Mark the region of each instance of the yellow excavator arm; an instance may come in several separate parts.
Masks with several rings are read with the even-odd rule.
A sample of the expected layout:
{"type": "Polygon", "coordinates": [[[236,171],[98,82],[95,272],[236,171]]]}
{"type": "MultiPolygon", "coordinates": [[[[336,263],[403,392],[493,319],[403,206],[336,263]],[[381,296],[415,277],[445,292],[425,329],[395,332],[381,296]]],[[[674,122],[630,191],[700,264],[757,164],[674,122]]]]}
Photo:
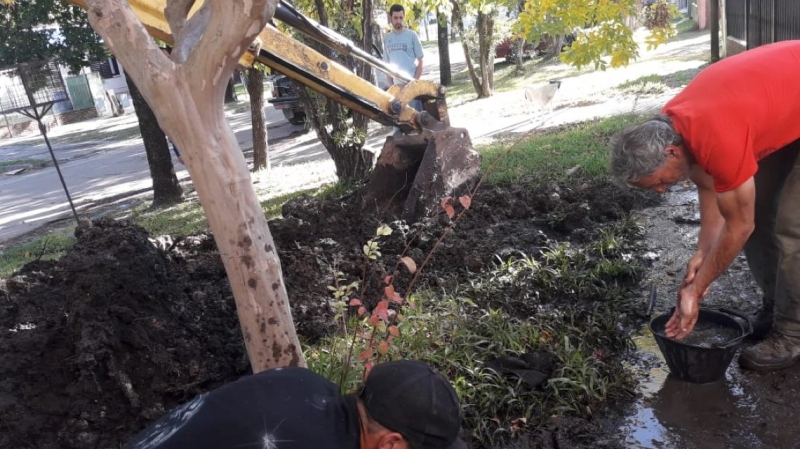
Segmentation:
{"type": "MultiPolygon", "coordinates": [[[[355,58],[394,78],[408,81],[403,85],[396,85],[384,90],[361,78],[345,67],[269,25],[263,29],[257,40],[240,59],[240,65],[251,66],[255,60],[332,99],[382,124],[395,126],[403,131],[387,138],[367,184],[359,193],[363,207],[375,210],[392,210],[411,223],[439,211],[442,199],[472,193],[480,172],[481,156],[473,150],[467,129],[450,128],[445,98],[446,88],[432,82],[412,79],[354,45],[351,41],[302,15],[290,3],[280,0],[273,17],[338,52],[355,58]],[[414,99],[421,100],[423,110],[419,112],[408,105],[414,99]]],[[[132,9],[152,36],[170,44],[174,43],[164,13],[167,0],[128,0],[132,9]]],[[[85,0],[66,0],[86,9],[85,0]]]]}
{"type": "MultiPolygon", "coordinates": [[[[358,76],[345,67],[282,32],[272,25],[265,27],[260,34],[261,47],[253,46],[240,58],[240,64],[247,68],[257,61],[334,100],[382,124],[396,126],[406,131],[420,131],[423,117],[407,104],[413,99],[422,99],[424,110],[431,114],[423,120],[430,124],[432,119],[449,127],[444,87],[428,81],[412,80],[405,75],[397,72],[383,61],[360,49],[349,40],[335,32],[322,26],[300,13],[291,4],[280,0],[274,18],[283,22],[340,53],[355,57],[392,77],[409,81],[406,85],[395,85],[385,91],[358,76]]],[[[152,36],[169,44],[174,43],[164,12],[167,0],[128,0],[131,8],[152,36]]],[[[66,0],[86,10],[86,0],[66,0]]],[[[195,8],[199,8],[199,1],[195,8]]]]}

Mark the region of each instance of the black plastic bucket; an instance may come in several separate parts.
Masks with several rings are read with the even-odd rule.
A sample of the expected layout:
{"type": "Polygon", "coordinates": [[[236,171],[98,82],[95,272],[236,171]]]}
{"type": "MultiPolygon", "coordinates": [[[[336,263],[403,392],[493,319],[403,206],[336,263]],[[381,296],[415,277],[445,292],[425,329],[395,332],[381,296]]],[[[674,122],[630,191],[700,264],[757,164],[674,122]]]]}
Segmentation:
{"type": "Polygon", "coordinates": [[[674,313],[674,307],[670,312],[659,316],[651,320],[650,329],[668,365],[671,374],[681,380],[696,383],[709,383],[721,379],[725,373],[741,343],[753,331],[747,317],[737,312],[726,309],[713,310],[700,307],[699,315],[696,327],[705,324],[709,324],[735,331],[735,337],[723,344],[706,347],[690,344],[668,338],[664,334],[665,325],[674,313]],[[746,326],[732,317],[734,316],[744,319],[746,326]]]}

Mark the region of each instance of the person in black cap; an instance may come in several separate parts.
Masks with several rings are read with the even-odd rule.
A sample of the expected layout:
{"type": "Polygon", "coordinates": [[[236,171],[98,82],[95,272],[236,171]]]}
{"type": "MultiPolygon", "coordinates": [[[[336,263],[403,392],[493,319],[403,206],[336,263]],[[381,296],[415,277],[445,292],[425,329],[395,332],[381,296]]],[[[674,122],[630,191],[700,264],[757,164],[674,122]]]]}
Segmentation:
{"type": "Polygon", "coordinates": [[[309,370],[301,368],[279,368],[245,377],[211,392],[201,395],[171,411],[145,429],[126,445],[125,449],[301,449],[458,449],[467,447],[458,437],[462,416],[458,397],[449,382],[438,372],[424,363],[413,361],[396,361],[375,365],[358,393],[341,396],[338,386],[309,370]]]}

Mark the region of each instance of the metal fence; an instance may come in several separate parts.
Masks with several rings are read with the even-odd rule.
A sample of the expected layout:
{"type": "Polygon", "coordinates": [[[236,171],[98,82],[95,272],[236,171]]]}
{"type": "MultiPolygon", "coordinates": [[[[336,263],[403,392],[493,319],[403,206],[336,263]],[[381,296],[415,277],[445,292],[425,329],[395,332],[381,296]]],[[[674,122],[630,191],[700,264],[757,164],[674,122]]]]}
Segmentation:
{"type": "Polygon", "coordinates": [[[793,39],[800,39],[800,0],[726,0],[726,11],[727,35],[747,43],[747,49],[774,42],[793,39]]]}

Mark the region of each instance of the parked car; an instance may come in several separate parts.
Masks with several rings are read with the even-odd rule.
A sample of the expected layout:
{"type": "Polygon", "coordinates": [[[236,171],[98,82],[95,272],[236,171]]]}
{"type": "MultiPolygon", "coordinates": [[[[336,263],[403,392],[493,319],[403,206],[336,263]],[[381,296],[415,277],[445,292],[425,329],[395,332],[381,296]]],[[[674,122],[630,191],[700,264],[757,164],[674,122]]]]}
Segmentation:
{"type": "MultiPolygon", "coordinates": [[[[504,58],[509,61],[513,61],[515,57],[517,46],[517,42],[512,42],[510,38],[506,38],[495,47],[495,58],[504,58]]],[[[530,58],[536,55],[536,47],[531,42],[526,42],[524,46],[524,58],[530,58]]]]}
{"type": "Polygon", "coordinates": [[[277,74],[273,80],[272,98],[267,101],[277,109],[281,110],[287,120],[294,125],[301,125],[305,123],[305,112],[298,95],[294,88],[294,84],[291,79],[283,75],[277,74]]]}
{"type": "MultiPolygon", "coordinates": [[[[523,58],[530,58],[546,53],[552,43],[552,39],[547,35],[536,45],[531,42],[526,42],[523,49],[523,58]]],[[[509,38],[506,38],[495,47],[495,58],[504,58],[511,63],[516,57],[517,44],[509,38]]],[[[570,47],[576,37],[575,33],[565,35],[564,48],[570,47]]]]}

